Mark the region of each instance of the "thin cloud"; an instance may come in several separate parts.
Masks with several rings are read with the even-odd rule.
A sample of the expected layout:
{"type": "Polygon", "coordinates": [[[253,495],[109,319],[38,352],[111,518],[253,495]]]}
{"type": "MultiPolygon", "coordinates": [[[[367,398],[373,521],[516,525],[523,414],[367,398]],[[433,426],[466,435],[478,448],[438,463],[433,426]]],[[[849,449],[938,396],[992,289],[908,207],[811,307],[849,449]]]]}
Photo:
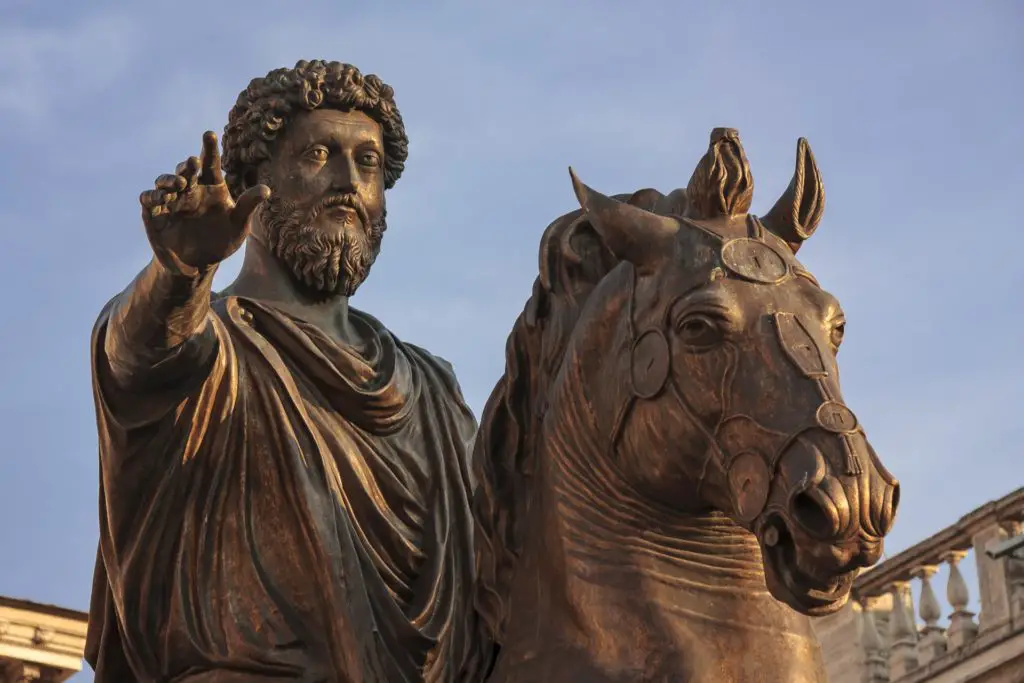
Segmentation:
{"type": "Polygon", "coordinates": [[[19,123],[38,126],[53,115],[57,107],[73,108],[75,99],[106,88],[117,82],[128,70],[139,49],[140,24],[137,20],[122,14],[106,14],[85,17],[67,26],[31,26],[10,22],[0,28],[0,114],[14,117],[19,123]]]}

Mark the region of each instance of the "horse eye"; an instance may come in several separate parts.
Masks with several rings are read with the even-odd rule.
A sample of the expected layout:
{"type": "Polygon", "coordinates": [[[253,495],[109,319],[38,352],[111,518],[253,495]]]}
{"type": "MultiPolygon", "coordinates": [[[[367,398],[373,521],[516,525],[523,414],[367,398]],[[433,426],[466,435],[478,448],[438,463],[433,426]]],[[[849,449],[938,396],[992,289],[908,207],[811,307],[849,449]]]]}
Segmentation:
{"type": "Polygon", "coordinates": [[[838,349],[843,340],[845,332],[845,322],[843,322],[833,327],[833,328],[830,334],[830,339],[832,346],[836,349],[838,349]]]}
{"type": "Polygon", "coordinates": [[[688,345],[695,347],[708,347],[721,340],[721,330],[716,321],[705,315],[695,314],[686,317],[679,321],[677,328],[681,340],[688,345]]]}

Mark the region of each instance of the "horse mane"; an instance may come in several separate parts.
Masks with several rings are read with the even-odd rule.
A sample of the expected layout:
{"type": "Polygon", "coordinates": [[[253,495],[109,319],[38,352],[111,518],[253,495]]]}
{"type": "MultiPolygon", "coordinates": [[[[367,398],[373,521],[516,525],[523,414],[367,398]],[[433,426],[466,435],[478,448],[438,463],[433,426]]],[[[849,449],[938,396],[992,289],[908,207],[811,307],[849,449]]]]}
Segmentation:
{"type": "MultiPolygon", "coordinates": [[[[474,502],[476,553],[476,580],[475,607],[490,640],[500,643],[509,614],[509,593],[524,540],[524,534],[533,491],[531,480],[537,470],[536,456],[542,417],[545,411],[548,391],[560,368],[570,336],[593,289],[619,262],[598,236],[580,209],[559,217],[546,228],[539,247],[539,273],[523,312],[516,319],[506,345],[506,368],[485,405],[474,447],[473,468],[477,486],[474,502]]],[[[655,190],[647,189],[613,198],[662,214],[682,214],[686,196],[682,189],[665,196],[655,190]]]]}

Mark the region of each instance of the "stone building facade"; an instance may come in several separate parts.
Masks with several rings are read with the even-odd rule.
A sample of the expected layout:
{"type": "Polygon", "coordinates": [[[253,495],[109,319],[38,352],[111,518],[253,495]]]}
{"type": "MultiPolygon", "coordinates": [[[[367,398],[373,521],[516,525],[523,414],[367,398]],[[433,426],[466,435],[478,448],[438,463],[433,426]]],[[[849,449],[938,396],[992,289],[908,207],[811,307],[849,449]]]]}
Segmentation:
{"type": "Polygon", "coordinates": [[[68,609],[0,596],[0,683],[58,683],[66,680],[82,669],[88,614],[68,609]]]}
{"type": "Polygon", "coordinates": [[[1021,552],[1005,549],[1018,544],[1004,542],[1024,535],[1024,487],[1000,499],[986,504],[962,517],[958,522],[864,572],[857,580],[851,602],[840,612],[813,622],[823,647],[830,683],[1024,683],[1024,559],[1021,552]],[[972,554],[978,577],[976,600],[980,607],[977,614],[971,611],[971,591],[959,567],[972,554]],[[944,579],[946,597],[951,609],[945,620],[933,584],[944,579]]]}

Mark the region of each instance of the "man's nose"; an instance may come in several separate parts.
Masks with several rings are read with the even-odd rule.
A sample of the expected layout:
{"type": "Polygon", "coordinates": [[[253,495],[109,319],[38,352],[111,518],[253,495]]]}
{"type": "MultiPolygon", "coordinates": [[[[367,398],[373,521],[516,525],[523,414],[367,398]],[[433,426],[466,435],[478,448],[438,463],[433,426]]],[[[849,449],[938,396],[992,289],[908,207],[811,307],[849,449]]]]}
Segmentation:
{"type": "Polygon", "coordinates": [[[352,194],[356,192],[358,188],[359,176],[357,167],[354,159],[344,156],[339,155],[330,166],[329,171],[331,175],[330,179],[332,192],[339,194],[352,194]]]}

